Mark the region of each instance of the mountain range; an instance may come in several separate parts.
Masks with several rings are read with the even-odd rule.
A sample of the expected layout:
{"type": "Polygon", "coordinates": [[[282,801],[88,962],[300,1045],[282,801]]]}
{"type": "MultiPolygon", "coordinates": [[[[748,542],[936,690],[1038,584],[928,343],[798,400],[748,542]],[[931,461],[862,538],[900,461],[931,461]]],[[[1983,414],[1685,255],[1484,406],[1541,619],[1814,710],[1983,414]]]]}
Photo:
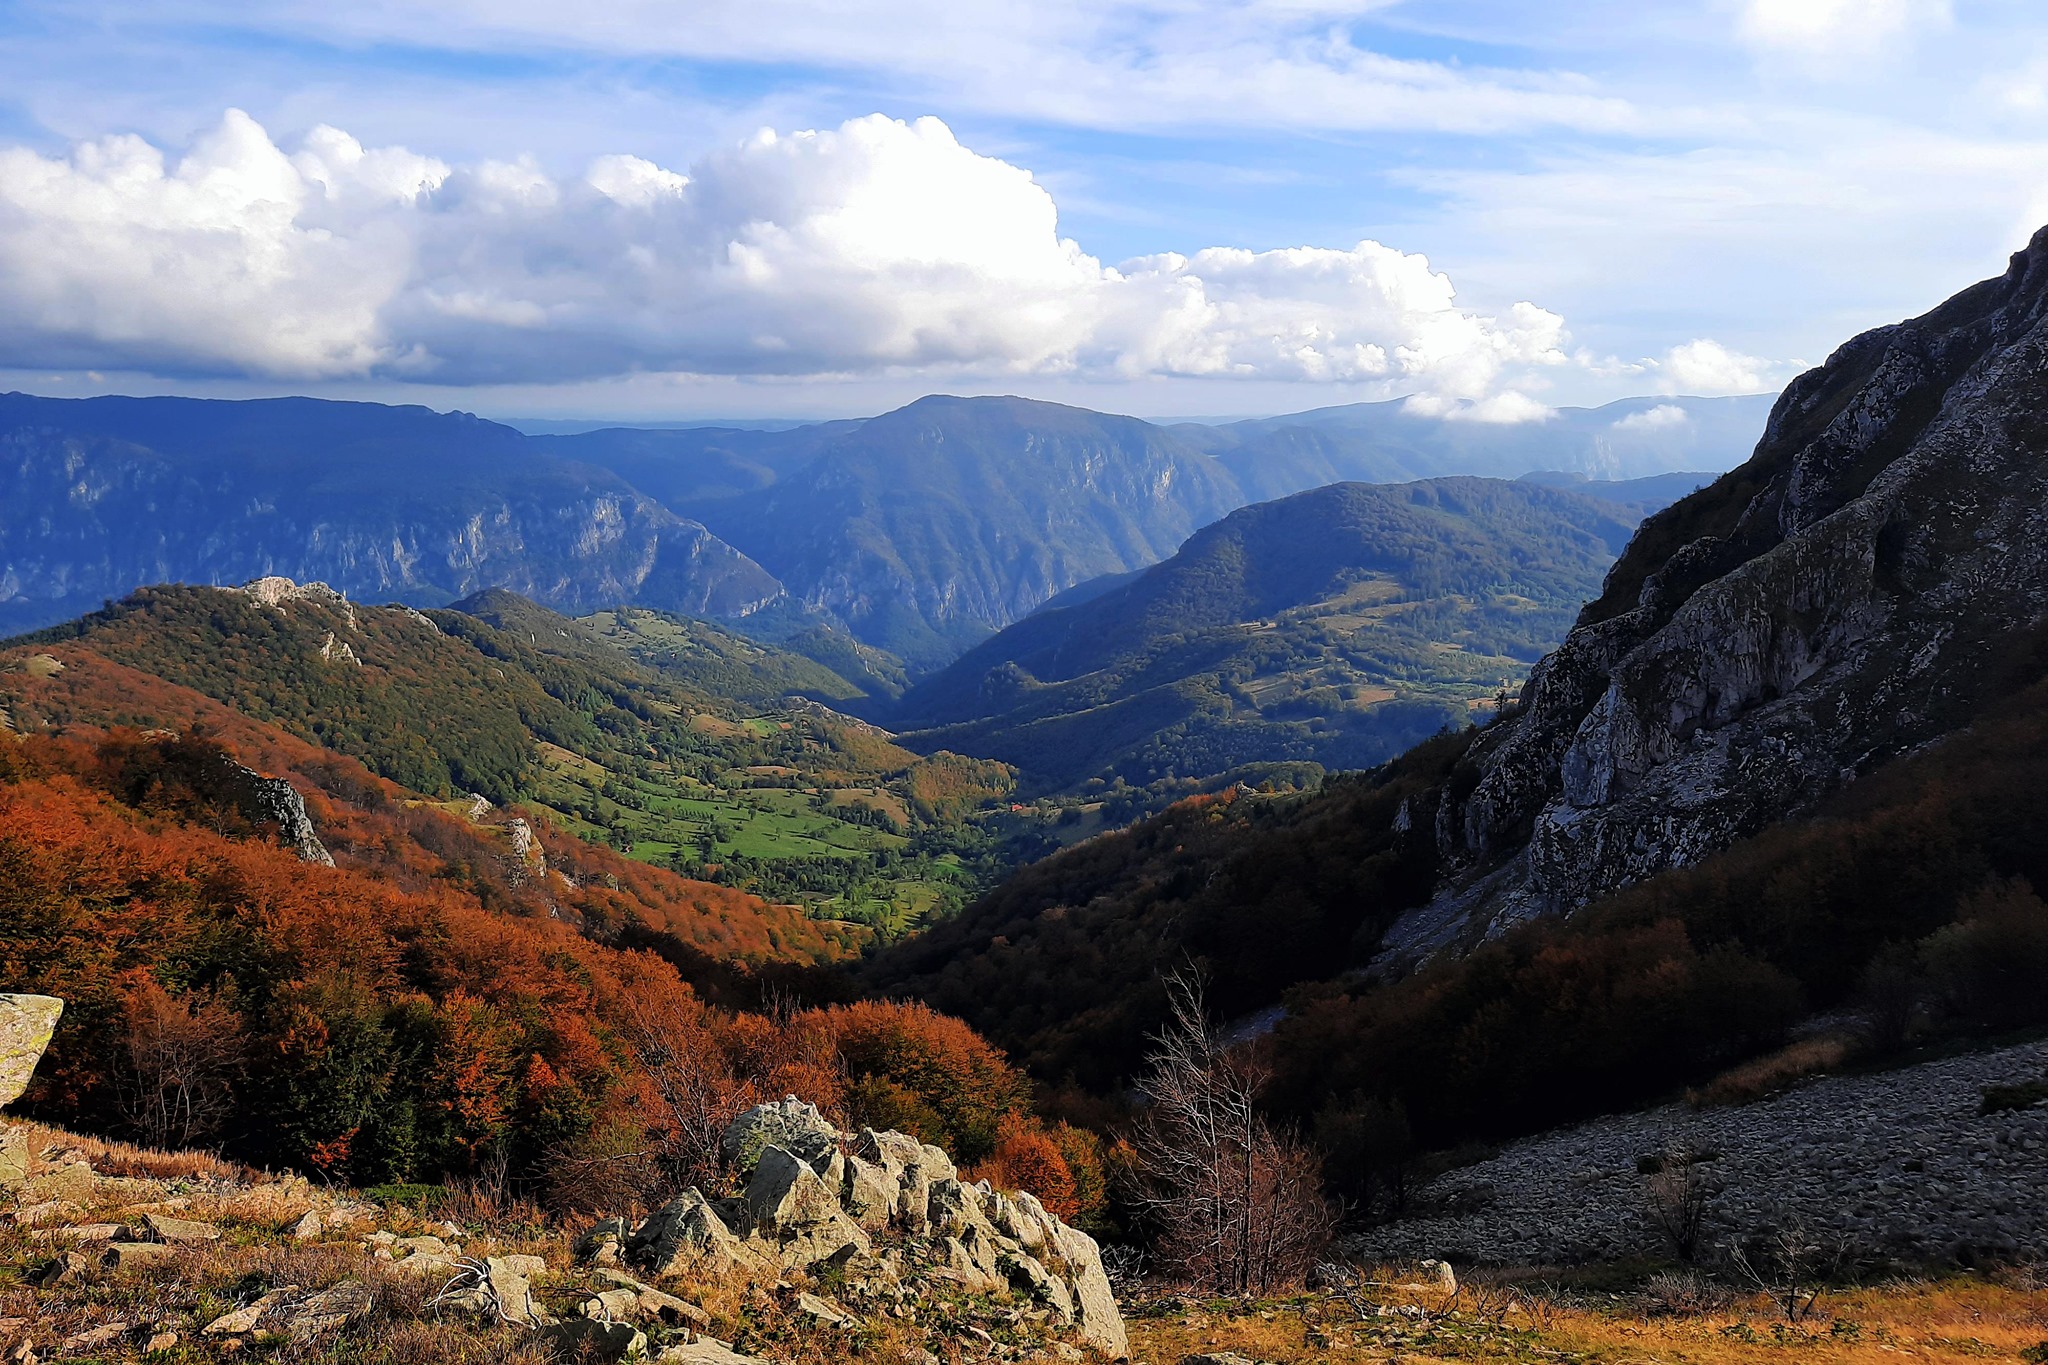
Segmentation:
{"type": "Polygon", "coordinates": [[[148,583],[238,583],[268,574],[327,582],[356,597],[438,607],[487,587],[504,587],[575,615],[620,604],[723,620],[809,656],[881,699],[1078,583],[1149,566],[1234,507],[1339,478],[1403,478],[1561,470],[1609,475],[1727,467],[1742,457],[1757,399],[1639,400],[1517,427],[1420,419],[1398,407],[1362,405],[1223,427],[1168,426],[1021,399],[929,398],[876,418],[783,428],[614,429],[536,437],[464,414],[315,400],[45,399],[0,395],[0,629],[25,629],[67,618],[148,583]]]}

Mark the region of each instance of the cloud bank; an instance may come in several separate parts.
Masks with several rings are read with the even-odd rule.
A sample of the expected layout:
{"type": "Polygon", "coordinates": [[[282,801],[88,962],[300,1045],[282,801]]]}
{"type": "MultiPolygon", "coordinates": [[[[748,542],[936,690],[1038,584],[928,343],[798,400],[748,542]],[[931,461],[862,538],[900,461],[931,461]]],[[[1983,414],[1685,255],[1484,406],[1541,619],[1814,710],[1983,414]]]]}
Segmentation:
{"type": "Polygon", "coordinates": [[[964,148],[940,121],[862,117],[827,131],[758,135],[679,172],[631,156],[601,156],[573,183],[516,160],[457,167],[398,148],[368,149],[342,131],[320,126],[287,153],[250,117],[234,110],[176,161],[133,135],[83,143],[62,159],[0,150],[0,365],[302,380],[384,376],[448,384],[564,381],[636,373],[813,376],[909,372],[1337,381],[1505,414],[1541,407],[1516,387],[1563,357],[1563,320],[1526,302],[1496,317],[1459,307],[1451,281],[1422,258],[1366,240],[1349,249],[1212,250],[1105,265],[1059,234],[1055,201],[1025,170],[964,148]]]}

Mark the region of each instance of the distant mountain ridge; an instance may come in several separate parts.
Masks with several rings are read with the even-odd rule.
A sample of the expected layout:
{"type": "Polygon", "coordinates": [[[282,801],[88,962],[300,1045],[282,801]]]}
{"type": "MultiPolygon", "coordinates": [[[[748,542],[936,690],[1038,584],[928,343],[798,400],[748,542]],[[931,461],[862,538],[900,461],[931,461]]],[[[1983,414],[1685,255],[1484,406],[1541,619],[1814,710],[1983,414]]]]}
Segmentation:
{"type": "Polygon", "coordinates": [[[0,631],[26,629],[71,617],[147,583],[237,584],[268,574],[328,582],[357,598],[435,606],[500,586],[576,615],[620,604],[727,621],[814,659],[878,697],[900,691],[903,668],[926,674],[1074,585],[1159,562],[1199,528],[1241,505],[1333,480],[1454,474],[1667,469],[1684,452],[1693,468],[1723,468],[1741,455],[1733,437],[1749,400],[1641,400],[1625,411],[1566,412],[1525,429],[1425,420],[1379,404],[1218,427],[1172,426],[1016,398],[928,398],[875,418],[789,427],[621,428],[534,437],[466,414],[319,400],[54,399],[0,395],[0,631]],[[1601,433],[1657,413],[1655,446],[1603,447],[1601,433]]]}
{"type": "Polygon", "coordinates": [[[172,581],[237,584],[267,575],[322,581],[360,597],[436,606],[486,587],[507,587],[575,611],[630,598],[693,614],[739,615],[775,599],[781,587],[762,567],[603,468],[564,461],[512,430],[459,413],[298,398],[234,402],[170,398],[59,400],[10,394],[0,404],[0,631],[64,619],[142,585],[172,581]]]}

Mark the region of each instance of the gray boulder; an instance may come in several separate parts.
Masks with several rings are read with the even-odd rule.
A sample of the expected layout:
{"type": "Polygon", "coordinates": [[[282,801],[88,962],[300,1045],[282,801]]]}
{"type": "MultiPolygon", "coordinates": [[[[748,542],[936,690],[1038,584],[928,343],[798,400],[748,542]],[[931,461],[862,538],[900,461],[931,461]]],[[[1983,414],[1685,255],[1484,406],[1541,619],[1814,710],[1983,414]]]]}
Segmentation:
{"type": "Polygon", "coordinates": [[[624,1251],[629,1262],[657,1278],[686,1273],[702,1273],[723,1277],[753,1265],[757,1259],[749,1248],[733,1234],[707,1199],[693,1188],[648,1218],[628,1237],[624,1251]]]}
{"type": "Polygon", "coordinates": [[[13,1102],[25,1091],[36,1066],[47,1048],[64,1005],[57,997],[31,994],[0,994],[0,1108],[13,1102]]]}
{"type": "Polygon", "coordinates": [[[739,1116],[728,1128],[721,1143],[721,1153],[726,1163],[743,1175],[751,1174],[762,1153],[769,1147],[779,1147],[821,1171],[839,1150],[842,1134],[822,1117],[816,1107],[791,1096],[781,1101],[761,1104],[739,1116]]]}
{"type": "Polygon", "coordinates": [[[588,1317],[578,1317],[542,1326],[534,1333],[534,1338],[553,1359],[584,1362],[615,1362],[646,1354],[647,1340],[645,1335],[629,1323],[604,1321],[588,1317]]]}
{"type": "Polygon", "coordinates": [[[872,1248],[867,1234],[842,1208],[839,1195],[811,1166],[786,1149],[770,1145],[759,1154],[745,1197],[755,1236],[774,1247],[785,1264],[798,1267],[811,1265],[849,1250],[866,1255],[872,1248]]]}
{"type": "Polygon", "coordinates": [[[1099,1247],[1091,1236],[1064,1224],[1059,1224],[1054,1248],[1066,1267],[1068,1280],[1074,1296],[1078,1328],[1084,1340],[1115,1360],[1129,1355],[1128,1336],[1103,1264],[1099,1247]]]}

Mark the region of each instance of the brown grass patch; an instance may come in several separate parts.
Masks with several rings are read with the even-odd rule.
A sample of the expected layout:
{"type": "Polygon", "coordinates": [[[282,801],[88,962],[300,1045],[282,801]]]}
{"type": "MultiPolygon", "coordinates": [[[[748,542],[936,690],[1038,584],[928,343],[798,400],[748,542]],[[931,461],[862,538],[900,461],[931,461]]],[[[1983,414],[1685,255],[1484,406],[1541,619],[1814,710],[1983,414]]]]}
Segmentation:
{"type": "Polygon", "coordinates": [[[1852,1057],[1856,1041],[1848,1035],[1830,1033],[1796,1041],[1778,1051],[1731,1068],[1702,1087],[1687,1091],[1687,1102],[1695,1108],[1731,1106],[1749,1103],[1780,1092],[1800,1081],[1837,1070],[1852,1057]]]}

